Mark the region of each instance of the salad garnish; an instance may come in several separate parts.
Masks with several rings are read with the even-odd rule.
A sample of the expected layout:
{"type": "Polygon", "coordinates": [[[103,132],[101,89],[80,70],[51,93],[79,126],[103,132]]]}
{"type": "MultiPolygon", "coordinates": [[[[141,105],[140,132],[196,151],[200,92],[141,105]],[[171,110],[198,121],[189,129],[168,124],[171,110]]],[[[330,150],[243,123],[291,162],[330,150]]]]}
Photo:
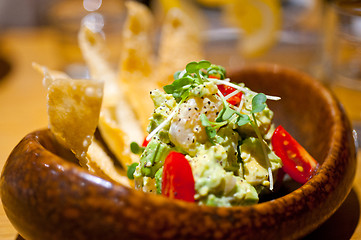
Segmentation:
{"type": "MultiPolygon", "coordinates": [[[[229,82],[229,79],[224,79],[225,75],[225,69],[220,66],[211,64],[209,61],[203,60],[199,62],[191,62],[187,64],[185,70],[176,72],[174,75],[174,81],[172,84],[164,86],[163,88],[165,92],[172,95],[177,100],[178,104],[176,108],[169,114],[168,118],[148,135],[146,139],[148,141],[172,119],[177,111],[180,104],[184,102],[189,95],[189,91],[202,84],[207,81],[215,82],[218,85],[226,85],[238,89],[226,96],[225,96],[219,91],[218,95],[221,97],[224,104],[224,109],[219,115],[220,117],[224,115],[223,120],[228,120],[234,113],[239,116],[238,120],[239,126],[250,122],[245,114],[240,114],[238,111],[232,110],[226,100],[241,92],[245,94],[255,94],[255,92],[251,91],[247,88],[241,87],[235,84],[229,82]],[[215,79],[215,77],[219,77],[219,79],[215,79]]],[[[280,97],[274,96],[270,96],[262,94],[262,95],[271,100],[280,100],[280,97]]],[[[259,104],[258,102],[254,105],[259,108],[259,104]]]]}
{"type": "Polygon", "coordinates": [[[256,118],[254,113],[263,111],[266,106],[265,103],[267,99],[274,100],[280,100],[280,97],[274,96],[268,96],[262,93],[259,93],[254,96],[252,100],[252,108],[250,112],[253,119],[251,120],[247,114],[243,114],[238,111],[231,108],[227,100],[241,92],[244,94],[255,94],[255,92],[251,91],[247,88],[241,87],[238,85],[230,82],[229,79],[225,79],[225,70],[223,67],[212,64],[208,61],[203,60],[199,62],[192,62],[187,64],[185,70],[176,72],[174,75],[175,80],[172,84],[164,86],[164,91],[169,94],[172,94],[175,99],[179,101],[177,107],[171,112],[166,120],[150,133],[146,139],[148,141],[172,119],[178,109],[178,107],[189,95],[189,91],[199,85],[207,81],[215,82],[218,85],[225,85],[233,88],[236,90],[225,96],[218,89],[218,94],[222,99],[224,106],[222,110],[219,114],[215,122],[210,122],[204,114],[201,117],[202,124],[205,128],[210,142],[214,144],[213,138],[215,137],[217,129],[227,124],[231,120],[236,119],[237,124],[241,126],[250,122],[262,144],[262,148],[266,161],[269,174],[270,190],[273,190],[273,176],[271,166],[266,149],[267,147],[259,131],[256,118]]]}
{"type": "MultiPolygon", "coordinates": [[[[207,60],[187,64],[184,70],[176,72],[172,83],[163,87],[164,93],[159,90],[154,90],[151,94],[155,107],[148,129],[149,134],[144,140],[141,146],[135,143],[131,143],[131,152],[140,155],[139,165],[132,165],[128,167],[128,175],[134,177],[136,188],[149,192],[156,192],[165,196],[192,202],[197,201],[201,204],[220,206],[243,205],[255,203],[258,199],[258,195],[266,188],[273,192],[277,172],[282,166],[285,160],[285,171],[292,177],[295,169],[302,173],[314,165],[315,161],[308,160],[303,163],[297,163],[295,167],[291,164],[295,154],[289,155],[290,151],[300,150],[299,146],[287,148],[282,138],[285,133],[277,136],[272,123],[273,113],[267,106],[266,100],[279,100],[280,97],[255,92],[246,87],[243,83],[232,83],[223,67],[212,64],[207,60]],[[283,159],[285,151],[289,161],[283,159]],[[291,165],[292,171],[287,170],[291,165]],[[279,141],[283,141],[280,146],[279,141]]],[[[297,160],[302,161],[302,157],[297,156],[297,160]]]]}

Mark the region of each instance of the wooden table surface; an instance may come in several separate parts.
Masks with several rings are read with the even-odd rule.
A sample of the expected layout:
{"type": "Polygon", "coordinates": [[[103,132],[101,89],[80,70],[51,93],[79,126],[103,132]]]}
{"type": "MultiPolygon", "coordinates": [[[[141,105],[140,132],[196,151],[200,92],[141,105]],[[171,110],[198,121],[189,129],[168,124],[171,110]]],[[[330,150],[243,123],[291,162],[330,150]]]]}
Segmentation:
{"type": "MultiPolygon", "coordinates": [[[[27,133],[47,126],[46,105],[46,99],[45,90],[42,85],[42,78],[39,73],[33,70],[31,65],[33,61],[55,69],[60,67],[59,53],[57,49],[57,42],[52,32],[46,29],[11,30],[0,35],[0,58],[4,58],[11,63],[11,71],[2,79],[0,79],[0,168],[2,168],[9,154],[14,147],[27,133]]],[[[313,233],[306,237],[306,239],[361,239],[360,207],[361,205],[361,166],[358,164],[354,186],[350,194],[344,203],[336,213],[323,225],[313,233]]],[[[0,239],[5,240],[12,240],[16,239],[17,233],[8,220],[2,206],[0,206],[0,239]]],[[[357,160],[361,160],[361,155],[359,152],[357,160]]]]}

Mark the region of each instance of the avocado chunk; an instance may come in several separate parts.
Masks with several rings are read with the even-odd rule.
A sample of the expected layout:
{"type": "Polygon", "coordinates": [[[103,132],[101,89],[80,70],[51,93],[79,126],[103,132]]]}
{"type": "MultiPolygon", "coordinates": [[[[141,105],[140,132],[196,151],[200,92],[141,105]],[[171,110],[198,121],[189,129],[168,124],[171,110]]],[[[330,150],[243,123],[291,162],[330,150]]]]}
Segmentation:
{"type": "Polygon", "coordinates": [[[168,145],[160,141],[159,139],[155,138],[150,141],[141,156],[140,163],[140,171],[143,176],[154,178],[155,174],[163,165],[165,159],[171,149],[168,145]]]}

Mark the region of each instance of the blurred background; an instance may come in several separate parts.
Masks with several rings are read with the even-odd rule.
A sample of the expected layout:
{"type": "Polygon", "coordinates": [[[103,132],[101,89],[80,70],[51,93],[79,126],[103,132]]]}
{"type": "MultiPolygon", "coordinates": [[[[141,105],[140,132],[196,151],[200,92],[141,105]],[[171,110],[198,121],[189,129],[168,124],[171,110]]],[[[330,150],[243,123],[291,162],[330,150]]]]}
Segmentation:
{"type": "MultiPolygon", "coordinates": [[[[219,59],[227,58],[229,61],[229,54],[234,52],[229,44],[233,44],[236,48],[240,49],[237,39],[242,39],[242,51],[237,51],[238,56],[231,55],[231,61],[243,60],[256,61],[262,60],[287,63],[307,71],[317,58],[314,47],[320,47],[325,7],[326,0],[265,0],[258,1],[243,0],[239,1],[225,0],[195,0],[191,1],[159,0],[154,1],[148,0],[141,1],[149,6],[160,16],[171,7],[180,7],[194,12],[198,15],[202,15],[207,42],[211,47],[207,50],[214,51],[209,54],[217,54],[219,59]],[[282,52],[286,51],[290,57],[286,62],[282,52]],[[216,50],[223,47],[222,44],[227,44],[227,49],[216,50]],[[287,47],[280,50],[280,43],[283,43],[282,47],[287,47]],[[291,54],[298,54],[297,59],[291,54]],[[292,49],[295,45],[299,46],[292,49]]],[[[50,26],[60,31],[63,36],[77,30],[80,25],[81,19],[91,12],[100,12],[107,21],[104,26],[109,29],[107,34],[120,32],[121,22],[125,14],[122,8],[123,0],[90,0],[86,1],[78,0],[1,0],[0,5],[0,35],[9,29],[20,28],[43,27],[50,26]]]]}
{"type": "MultiPolygon", "coordinates": [[[[334,1],[330,0],[138,0],[152,9],[156,20],[155,31],[158,31],[165,14],[170,8],[177,7],[191,14],[203,40],[204,55],[206,59],[229,68],[237,67],[257,62],[268,62],[282,64],[308,73],[332,89],[345,105],[346,110],[358,129],[361,124],[361,62],[360,58],[361,52],[361,1],[357,0],[334,1]]],[[[104,33],[109,54],[108,58],[116,66],[119,60],[121,44],[121,33],[126,13],[123,0],[1,0],[0,8],[0,76],[14,68],[17,62],[10,59],[15,56],[14,49],[24,48],[22,54],[30,54],[31,48],[36,49],[33,42],[26,48],[26,41],[36,41],[40,48],[34,52],[28,62],[37,61],[36,57],[41,57],[41,53],[51,50],[55,52],[46,55],[51,59],[38,63],[46,65],[55,64],[48,66],[64,71],[73,77],[87,77],[87,71],[78,45],[77,34],[81,24],[89,21],[96,30],[104,33]],[[9,42],[9,37],[14,39],[9,42]]]]}
{"type": "MultiPolygon", "coordinates": [[[[228,67],[241,64],[263,61],[280,63],[294,67],[318,76],[321,71],[322,45],[326,17],[327,5],[332,1],[320,0],[235,0],[138,0],[151,8],[159,21],[171,7],[179,7],[196,15],[195,19],[200,23],[205,42],[206,57],[228,67]]],[[[113,48],[111,57],[115,61],[117,49],[119,45],[121,29],[125,14],[123,6],[124,0],[5,0],[1,0],[0,5],[0,37],[10,31],[21,29],[48,28],[56,34],[57,42],[63,44],[60,54],[64,61],[63,66],[74,67],[68,71],[76,75],[76,66],[67,63],[82,61],[76,43],[76,33],[83,19],[89,14],[88,19],[102,25],[105,35],[110,41],[109,46],[113,48]]],[[[5,51],[4,47],[0,47],[0,53],[5,51]]]]}

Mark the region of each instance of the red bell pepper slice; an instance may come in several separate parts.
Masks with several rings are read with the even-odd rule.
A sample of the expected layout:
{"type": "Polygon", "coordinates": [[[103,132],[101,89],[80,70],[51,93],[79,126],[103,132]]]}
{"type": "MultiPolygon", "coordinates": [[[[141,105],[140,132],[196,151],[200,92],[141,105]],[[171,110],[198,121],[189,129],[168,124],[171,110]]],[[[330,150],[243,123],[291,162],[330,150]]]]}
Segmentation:
{"type": "Polygon", "coordinates": [[[189,163],[183,154],[173,151],[168,154],[165,160],[164,164],[162,180],[162,195],[166,196],[170,198],[178,199],[190,202],[194,202],[195,188],[195,184],[190,164],[189,163]]]}
{"type": "Polygon", "coordinates": [[[315,173],[319,165],[317,161],[281,126],[278,126],[274,132],[271,141],[275,154],[280,157],[283,163],[283,170],[294,180],[302,184],[306,183],[315,173]]]}

